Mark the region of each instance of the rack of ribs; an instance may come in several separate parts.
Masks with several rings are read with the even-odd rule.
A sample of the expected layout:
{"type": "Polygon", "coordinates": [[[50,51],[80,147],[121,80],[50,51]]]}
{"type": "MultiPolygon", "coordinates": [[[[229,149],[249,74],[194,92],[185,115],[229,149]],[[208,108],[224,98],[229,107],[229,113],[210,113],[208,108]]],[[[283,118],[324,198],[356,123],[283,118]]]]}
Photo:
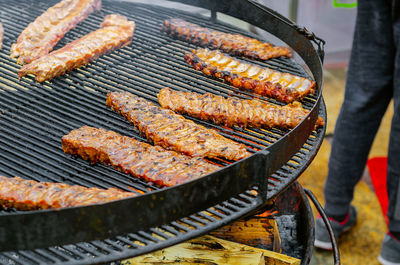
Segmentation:
{"type": "Polygon", "coordinates": [[[135,25],[134,21],[128,21],[126,17],[117,14],[113,14],[105,17],[103,22],[101,24],[101,28],[86,35],[81,38],[69,43],[61,49],[54,51],[47,55],[43,56],[29,64],[24,65],[18,72],[20,78],[28,74],[32,74],[36,76],[36,81],[41,82],[54,78],[81,66],[85,65],[103,55],[118,48],[122,47],[130,43],[134,33],[135,25]]]}
{"type": "MultiPolygon", "coordinates": [[[[166,87],[161,90],[158,95],[158,100],[161,106],[182,114],[187,114],[193,117],[230,127],[237,125],[241,127],[245,127],[250,126],[260,128],[284,128],[288,129],[296,127],[310,112],[303,108],[300,102],[295,102],[284,106],[280,106],[256,100],[246,100],[234,98],[226,98],[208,93],[202,95],[192,92],[186,92],[176,91],[166,87]]],[[[319,117],[316,124],[318,127],[324,124],[322,117],[319,117]]]]}
{"type": "Polygon", "coordinates": [[[0,50],[2,49],[3,45],[4,31],[4,29],[2,23],[0,23],[0,50]]]}
{"type": "Polygon", "coordinates": [[[264,67],[238,60],[216,50],[214,51],[200,48],[185,54],[185,59],[187,63],[197,70],[202,72],[207,75],[222,79],[237,88],[250,91],[260,95],[270,97],[282,102],[288,103],[300,100],[306,96],[315,92],[316,82],[308,79],[290,74],[277,71],[264,67]]]}
{"type": "Polygon", "coordinates": [[[157,106],[149,101],[127,92],[112,92],[107,95],[106,105],[123,116],[137,127],[140,132],[150,141],[156,145],[162,146],[166,149],[173,150],[194,157],[210,157],[208,158],[222,157],[231,160],[238,160],[246,157],[251,154],[247,151],[244,145],[224,137],[214,130],[206,128],[168,109],[164,109],[157,106]]]}
{"type": "Polygon", "coordinates": [[[173,151],[169,151],[159,146],[154,146],[126,136],[123,136],[115,132],[86,126],[83,126],[62,137],[62,147],[64,152],[70,154],[79,156],[94,163],[99,162],[111,166],[120,171],[156,184],[160,186],[172,186],[196,179],[220,169],[216,165],[209,163],[200,158],[193,158],[173,151]]]}
{"type": "Polygon", "coordinates": [[[72,186],[62,183],[39,182],[32,180],[25,180],[19,177],[10,178],[2,176],[0,176],[0,205],[4,208],[14,208],[20,210],[30,210],[54,208],[62,208],[80,206],[93,204],[104,203],[129,197],[137,196],[132,192],[125,192],[115,188],[103,189],[91,187],[91,188],[75,185],[72,186]]]}
{"type": "Polygon", "coordinates": [[[244,56],[252,59],[267,60],[271,58],[282,57],[280,56],[291,57],[292,55],[290,49],[285,47],[277,46],[238,34],[230,34],[202,27],[198,25],[190,23],[180,19],[169,19],[164,21],[162,30],[176,38],[191,43],[205,47],[222,50],[235,56],[244,56]]]}
{"type": "Polygon", "coordinates": [[[101,10],[101,0],[64,0],[48,9],[33,22],[28,25],[22,32],[18,38],[16,43],[12,44],[10,51],[12,59],[18,56],[17,63],[23,65],[31,62],[49,53],[60,39],[70,30],[89,16],[92,12],[101,10]]]}

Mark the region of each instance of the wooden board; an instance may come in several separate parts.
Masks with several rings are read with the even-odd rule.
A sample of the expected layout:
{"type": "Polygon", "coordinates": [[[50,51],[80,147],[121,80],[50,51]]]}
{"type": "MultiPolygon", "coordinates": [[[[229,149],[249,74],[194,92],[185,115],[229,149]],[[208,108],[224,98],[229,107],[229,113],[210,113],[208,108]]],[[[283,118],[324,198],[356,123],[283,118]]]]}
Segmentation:
{"type": "Polygon", "coordinates": [[[207,235],[155,252],[130,259],[121,263],[124,265],[151,264],[176,264],[183,265],[190,264],[217,265],[228,264],[237,265],[241,264],[252,265],[261,265],[265,264],[272,265],[299,265],[301,260],[271,251],[252,247],[207,235]]]}
{"type": "Polygon", "coordinates": [[[272,250],[276,252],[281,253],[282,252],[281,243],[281,239],[279,233],[278,227],[275,219],[271,218],[261,217],[256,216],[245,220],[239,220],[233,223],[220,228],[211,232],[210,235],[220,238],[264,249],[272,250]]]}

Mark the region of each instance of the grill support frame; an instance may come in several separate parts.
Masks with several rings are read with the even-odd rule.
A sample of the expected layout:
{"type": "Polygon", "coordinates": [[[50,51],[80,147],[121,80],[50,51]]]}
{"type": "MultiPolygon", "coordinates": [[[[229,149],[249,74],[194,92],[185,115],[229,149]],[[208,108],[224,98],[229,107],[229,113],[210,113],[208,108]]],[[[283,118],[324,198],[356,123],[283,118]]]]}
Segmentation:
{"type": "MultiPolygon", "coordinates": [[[[80,236],[74,236],[74,242],[87,241],[95,239],[103,239],[133,231],[132,225],[144,230],[176,220],[198,211],[206,209],[233,196],[243,192],[255,185],[259,186],[259,196],[250,205],[247,210],[251,212],[267,203],[272,196],[268,194],[265,176],[271,175],[296,153],[308,138],[311,132],[320,108],[322,79],[322,71],[320,81],[311,68],[317,83],[319,94],[316,103],[309,116],[303,123],[265,150],[259,152],[247,159],[231,165],[216,173],[194,182],[171,188],[152,192],[136,198],[128,199],[103,205],[88,206],[55,211],[51,210],[47,211],[10,214],[0,216],[0,246],[6,247],[1,251],[31,248],[45,247],[50,244],[58,244],[71,243],[71,234],[77,234],[80,236]],[[242,186],[236,185],[232,191],[219,192],[218,190],[209,193],[209,197],[203,201],[195,200],[196,206],[182,211],[180,215],[165,211],[165,219],[158,218],[157,222],[148,222],[144,221],[111,231],[107,228],[114,228],[117,220],[112,220],[102,228],[103,234],[99,235],[99,227],[92,227],[91,231],[85,229],[86,234],[81,234],[80,227],[66,226],[64,231],[60,231],[58,222],[63,220],[72,223],[83,215],[96,216],[105,220],[111,216],[105,216],[107,212],[113,212],[115,217],[116,208],[121,212],[127,212],[126,218],[132,219],[142,212],[129,215],[130,210],[139,203],[148,205],[149,212],[146,214],[150,217],[153,213],[151,206],[156,201],[165,198],[165,192],[176,191],[170,194],[173,198],[192,191],[198,187],[196,194],[201,194],[210,187],[209,182],[216,184],[215,180],[227,175],[234,179],[236,184],[247,184],[242,186]],[[247,165],[251,163],[266,165],[266,170],[247,165]],[[21,224],[28,224],[32,225],[29,230],[21,231],[21,224]],[[271,157],[268,153],[274,153],[282,151],[282,155],[271,157]],[[20,237],[15,237],[15,241],[11,243],[9,236],[15,236],[16,231],[20,237]],[[51,240],[40,240],[44,235],[49,236],[51,240]],[[242,170],[250,176],[236,174],[242,170]],[[45,225],[49,224],[53,224],[52,228],[45,225]],[[36,226],[37,230],[31,228],[36,226]],[[14,225],[10,228],[10,223],[14,225]]],[[[227,221],[215,222],[216,227],[222,225],[227,221]]],[[[318,53],[313,49],[314,53],[313,59],[317,61],[318,53]]],[[[225,187],[230,186],[232,182],[227,182],[225,187]]],[[[156,250],[149,247],[149,251],[156,250]]],[[[240,215],[246,214],[244,210],[240,215]]],[[[179,241],[185,240],[181,237],[179,241]]],[[[205,233],[206,229],[200,232],[205,233]]],[[[322,65],[319,60],[320,65],[322,70],[322,65]]]]}

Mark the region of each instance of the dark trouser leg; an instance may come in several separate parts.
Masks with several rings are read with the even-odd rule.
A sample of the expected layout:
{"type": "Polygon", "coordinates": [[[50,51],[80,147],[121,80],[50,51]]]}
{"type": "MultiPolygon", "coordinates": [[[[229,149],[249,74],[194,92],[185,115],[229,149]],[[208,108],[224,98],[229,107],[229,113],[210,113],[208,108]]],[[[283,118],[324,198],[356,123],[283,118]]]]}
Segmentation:
{"type": "MultiPolygon", "coordinates": [[[[393,97],[394,101],[394,114],[392,120],[390,137],[388,157],[387,188],[388,192],[389,204],[387,216],[389,220],[389,231],[400,233],[400,184],[399,186],[400,178],[400,38],[400,17],[394,24],[393,30],[395,42],[397,47],[395,61],[394,84],[394,93],[393,97]]],[[[400,10],[396,10],[396,14],[400,14],[400,10]]]]}
{"type": "Polygon", "coordinates": [[[361,177],[363,172],[371,145],[381,121],[382,117],[386,110],[393,93],[394,46],[393,41],[390,1],[380,0],[359,0],[355,34],[350,62],[347,77],[345,96],[343,104],[337,121],[333,139],[331,154],[328,166],[329,170],[324,190],[326,202],[325,209],[328,215],[344,215],[348,212],[350,203],[353,198],[354,187],[361,177]]]}
{"type": "MultiPolygon", "coordinates": [[[[399,94],[395,98],[394,111],[394,115],[392,119],[391,133],[390,137],[388,159],[387,186],[389,202],[388,212],[387,214],[389,221],[389,231],[395,231],[400,232],[400,187],[399,183],[400,175],[400,108],[400,102],[399,94]]],[[[400,89],[398,86],[397,90],[400,89]]],[[[399,92],[396,93],[400,94],[399,92]]]]}

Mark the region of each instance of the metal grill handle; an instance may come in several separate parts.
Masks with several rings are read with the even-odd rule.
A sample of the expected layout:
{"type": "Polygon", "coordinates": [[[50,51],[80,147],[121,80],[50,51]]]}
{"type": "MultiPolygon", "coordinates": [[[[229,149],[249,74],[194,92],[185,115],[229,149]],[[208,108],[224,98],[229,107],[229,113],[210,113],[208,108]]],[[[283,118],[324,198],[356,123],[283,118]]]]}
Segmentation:
{"type": "Polygon", "coordinates": [[[292,25],[296,28],[297,31],[303,35],[308,39],[313,42],[317,45],[317,52],[320,58],[323,64],[325,52],[324,51],[325,40],[322,39],[318,37],[312,32],[308,31],[305,27],[300,27],[297,25],[293,23],[292,25]]]}
{"type": "Polygon", "coordinates": [[[329,234],[331,240],[333,251],[334,264],[336,265],[340,265],[341,264],[340,259],[340,255],[336,238],[331,225],[328,219],[328,218],[318,200],[313,193],[309,189],[305,188],[303,188],[305,192],[310,199],[311,200],[321,216],[324,222],[329,234]]]}

